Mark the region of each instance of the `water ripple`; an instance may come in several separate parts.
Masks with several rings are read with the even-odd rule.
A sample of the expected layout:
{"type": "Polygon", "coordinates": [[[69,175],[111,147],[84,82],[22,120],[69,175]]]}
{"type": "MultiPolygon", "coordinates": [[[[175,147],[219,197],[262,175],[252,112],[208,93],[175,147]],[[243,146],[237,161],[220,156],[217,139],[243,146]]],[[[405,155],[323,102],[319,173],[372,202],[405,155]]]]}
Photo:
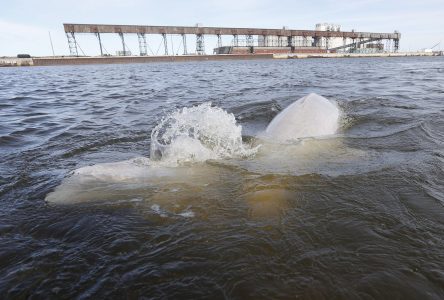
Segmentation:
{"type": "MultiPolygon", "coordinates": [[[[0,68],[0,290],[4,298],[232,298],[443,298],[444,198],[442,189],[444,174],[444,106],[442,90],[444,60],[439,57],[427,58],[383,58],[205,62],[124,65],[0,68]],[[244,140],[253,144],[262,142],[256,137],[280,110],[311,91],[337,101],[344,112],[342,128],[337,136],[321,141],[305,141],[314,150],[306,152],[277,149],[282,155],[269,162],[260,153],[253,159],[212,161],[199,166],[203,171],[199,178],[189,172],[182,183],[164,177],[160,186],[147,181],[139,184],[110,184],[105,187],[110,192],[100,201],[62,206],[45,204],[44,199],[71,171],[83,166],[148,155],[151,131],[163,116],[175,109],[210,101],[232,113],[243,128],[244,140]]],[[[97,192],[102,186],[92,186],[90,192],[97,192]]]]}

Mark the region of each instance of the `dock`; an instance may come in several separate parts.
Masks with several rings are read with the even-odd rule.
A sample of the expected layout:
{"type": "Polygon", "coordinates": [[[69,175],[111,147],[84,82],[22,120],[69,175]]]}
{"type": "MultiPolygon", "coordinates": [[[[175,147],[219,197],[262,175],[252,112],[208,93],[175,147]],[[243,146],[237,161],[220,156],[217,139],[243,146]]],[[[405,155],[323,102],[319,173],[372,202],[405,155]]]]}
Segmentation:
{"type": "Polygon", "coordinates": [[[398,52],[401,33],[396,31],[389,33],[346,31],[341,31],[340,25],[326,24],[316,24],[315,30],[302,30],[285,27],[281,29],[259,28],[205,27],[200,24],[193,26],[171,26],[100,24],[84,24],[64,23],[63,27],[67,38],[70,56],[78,56],[83,52],[78,42],[78,34],[92,34],[96,36],[101,56],[107,55],[102,39],[103,34],[114,34],[120,37],[122,48],[117,55],[126,56],[131,56],[125,41],[126,35],[137,35],[140,56],[147,56],[150,48],[148,43],[150,35],[157,35],[161,36],[165,56],[171,55],[168,44],[170,36],[180,36],[184,55],[191,54],[187,46],[187,38],[192,34],[195,45],[193,50],[196,55],[206,55],[205,37],[214,35],[217,39],[217,47],[212,51],[216,54],[260,54],[266,54],[307,52],[316,53],[357,52],[398,52]],[[222,45],[222,36],[232,36],[230,45],[222,45]]]}
{"type": "Polygon", "coordinates": [[[434,53],[422,52],[400,52],[396,53],[357,54],[350,53],[348,54],[328,53],[313,53],[309,54],[305,53],[279,54],[259,54],[237,55],[233,54],[221,55],[207,55],[153,56],[127,56],[117,57],[119,56],[73,57],[68,56],[62,57],[43,57],[21,58],[8,57],[0,58],[0,67],[17,67],[40,66],[82,65],[113,64],[155,63],[167,62],[218,61],[238,60],[277,59],[309,59],[322,58],[326,59],[331,58],[357,58],[380,57],[402,57],[425,56],[441,56],[444,54],[436,52],[434,53]]]}

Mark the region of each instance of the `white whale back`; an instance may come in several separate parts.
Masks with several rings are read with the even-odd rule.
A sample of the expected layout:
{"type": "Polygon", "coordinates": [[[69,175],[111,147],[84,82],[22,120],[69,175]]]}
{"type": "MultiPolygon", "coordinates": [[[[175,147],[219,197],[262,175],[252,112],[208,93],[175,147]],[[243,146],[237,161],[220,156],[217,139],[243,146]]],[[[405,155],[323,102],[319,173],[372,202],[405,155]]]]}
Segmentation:
{"type": "Polygon", "coordinates": [[[313,93],[301,98],[290,105],[281,112],[271,121],[266,130],[266,137],[277,142],[283,142],[308,137],[315,137],[335,134],[339,126],[340,111],[336,103],[321,96],[313,93]]]}

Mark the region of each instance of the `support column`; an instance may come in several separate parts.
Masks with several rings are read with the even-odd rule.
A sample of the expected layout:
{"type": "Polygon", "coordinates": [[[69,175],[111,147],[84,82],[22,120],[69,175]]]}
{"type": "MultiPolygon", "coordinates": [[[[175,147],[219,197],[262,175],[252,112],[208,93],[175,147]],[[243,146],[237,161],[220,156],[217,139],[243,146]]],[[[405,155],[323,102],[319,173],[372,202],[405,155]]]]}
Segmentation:
{"type": "Polygon", "coordinates": [[[183,46],[183,54],[185,55],[189,54],[187,52],[187,47],[186,34],[182,34],[183,46]]]}
{"type": "Polygon", "coordinates": [[[314,37],[314,43],[315,47],[323,48],[322,47],[322,37],[314,37]]]}
{"type": "Polygon", "coordinates": [[[254,40],[252,35],[246,35],[246,45],[247,47],[251,47],[254,46],[254,40]]]}
{"type": "Polygon", "coordinates": [[[238,47],[239,45],[238,35],[236,34],[234,34],[233,37],[233,45],[234,47],[238,47]]]}
{"type": "Polygon", "coordinates": [[[313,46],[313,38],[310,36],[306,36],[305,39],[305,45],[306,47],[310,47],[313,46]]]}
{"type": "Polygon", "coordinates": [[[74,32],[66,32],[70,54],[70,56],[78,56],[77,42],[76,41],[74,32]]]}
{"type": "Polygon", "coordinates": [[[217,44],[218,48],[221,48],[222,46],[222,39],[220,34],[217,34],[217,40],[218,40],[217,44]]]}
{"type": "Polygon", "coordinates": [[[168,55],[168,48],[167,37],[165,33],[162,33],[162,35],[164,46],[164,55],[168,55]]]}
{"type": "Polygon", "coordinates": [[[394,51],[395,53],[398,52],[399,48],[399,39],[394,39],[394,51]]]}
{"type": "Polygon", "coordinates": [[[292,47],[293,45],[293,36],[287,36],[287,45],[288,47],[292,47]]]}
{"type": "Polygon", "coordinates": [[[378,53],[382,53],[384,48],[382,41],[382,39],[378,39],[377,44],[378,50],[377,48],[378,53]]]}
{"type": "Polygon", "coordinates": [[[196,53],[199,55],[204,55],[205,53],[204,37],[203,34],[197,34],[196,37],[196,53]]]}
{"type": "Polygon", "coordinates": [[[262,35],[263,41],[263,45],[260,46],[267,47],[268,45],[267,36],[266,35],[262,35]]]}
{"type": "Polygon", "coordinates": [[[277,39],[277,45],[278,47],[282,47],[282,36],[278,35],[277,37],[278,41],[277,39]]]}
{"type": "Polygon", "coordinates": [[[147,54],[147,49],[146,38],[145,33],[137,33],[139,45],[139,48],[140,56],[146,56],[147,54]]]}
{"type": "Polygon", "coordinates": [[[120,31],[119,35],[121,39],[123,52],[122,55],[125,56],[126,54],[126,50],[124,38],[124,34],[121,32],[120,31]]]}
{"type": "Polygon", "coordinates": [[[101,37],[99,32],[96,32],[95,34],[98,39],[99,43],[101,56],[103,56],[103,49],[101,41],[101,37]]]}

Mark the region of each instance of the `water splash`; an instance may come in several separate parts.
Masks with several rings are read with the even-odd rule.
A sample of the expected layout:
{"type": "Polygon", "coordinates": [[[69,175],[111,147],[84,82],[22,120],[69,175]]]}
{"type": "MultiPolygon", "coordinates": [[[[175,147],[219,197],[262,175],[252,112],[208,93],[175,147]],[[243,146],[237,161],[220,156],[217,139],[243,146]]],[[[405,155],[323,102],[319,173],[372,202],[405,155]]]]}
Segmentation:
{"type": "Polygon", "coordinates": [[[175,163],[203,161],[211,159],[219,159],[237,157],[247,157],[255,154],[257,150],[246,145],[242,142],[242,127],[236,123],[234,115],[226,112],[221,108],[211,106],[211,103],[205,103],[200,105],[188,108],[186,107],[175,111],[164,118],[161,121],[153,130],[151,136],[151,159],[175,163]]]}
{"type": "MultiPolygon", "coordinates": [[[[205,186],[214,180],[220,172],[214,173],[214,168],[204,164],[185,164],[191,162],[202,162],[212,159],[239,158],[253,156],[257,152],[258,146],[253,148],[242,142],[242,127],[236,123],[235,116],[217,107],[212,107],[210,103],[205,103],[197,106],[177,110],[165,117],[152,131],[151,158],[140,157],[120,162],[98,164],[77,169],[72,172],[71,176],[65,179],[60,186],[46,196],[46,201],[53,203],[76,203],[104,199],[111,200],[113,194],[118,200],[130,194],[148,193],[150,199],[155,194],[152,190],[171,184],[176,187],[181,184],[187,187],[181,194],[188,195],[189,192],[194,193],[195,189],[205,186]]],[[[184,216],[190,217],[190,212],[184,211],[184,216]]],[[[167,198],[172,196],[168,194],[167,198]]]]}

